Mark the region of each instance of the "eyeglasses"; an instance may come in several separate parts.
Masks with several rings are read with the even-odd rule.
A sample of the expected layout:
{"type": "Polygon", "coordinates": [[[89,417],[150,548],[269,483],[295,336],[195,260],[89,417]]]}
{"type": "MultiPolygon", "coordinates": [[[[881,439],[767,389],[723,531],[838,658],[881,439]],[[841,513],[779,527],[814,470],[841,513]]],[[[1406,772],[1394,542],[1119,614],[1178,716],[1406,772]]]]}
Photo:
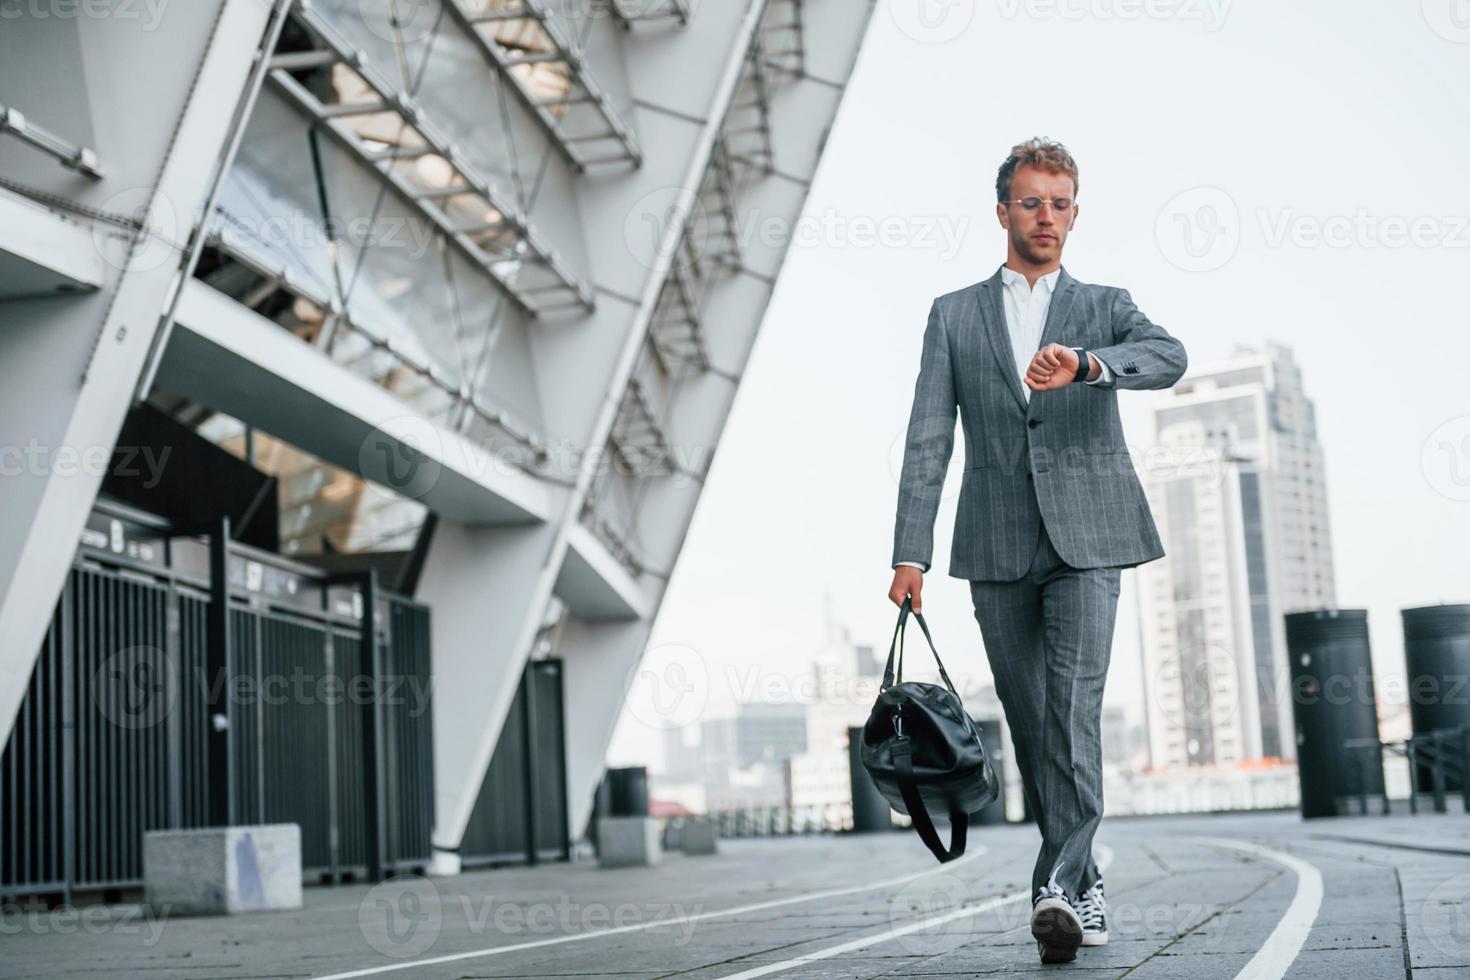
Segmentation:
{"type": "Polygon", "coordinates": [[[1016,200],[1001,202],[1008,204],[1020,204],[1023,210],[1029,213],[1034,213],[1039,210],[1043,203],[1049,203],[1057,213],[1068,213],[1074,205],[1073,199],[1066,197],[1061,197],[1048,202],[1035,195],[1016,200]]]}

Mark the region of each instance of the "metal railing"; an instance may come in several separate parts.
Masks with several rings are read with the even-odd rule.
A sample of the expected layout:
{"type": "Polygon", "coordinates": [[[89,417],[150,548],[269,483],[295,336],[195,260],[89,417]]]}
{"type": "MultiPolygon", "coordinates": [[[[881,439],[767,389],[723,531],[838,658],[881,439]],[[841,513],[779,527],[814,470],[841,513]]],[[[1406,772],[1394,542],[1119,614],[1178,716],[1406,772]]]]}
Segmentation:
{"type": "Polygon", "coordinates": [[[661,817],[660,839],[665,850],[678,850],[683,827],[691,820],[712,821],[718,838],[747,838],[796,836],[851,831],[853,827],[852,808],[850,802],[792,807],[784,806],[757,806],[714,810],[707,814],[661,817]]]}
{"type": "Polygon", "coordinates": [[[1411,814],[1418,814],[1425,783],[1433,812],[1446,813],[1453,786],[1459,789],[1465,811],[1470,814],[1470,792],[1465,792],[1465,777],[1470,756],[1470,724],[1411,735],[1405,739],[1385,743],[1376,738],[1345,739],[1343,746],[1358,762],[1358,791],[1349,796],[1356,801],[1358,814],[1368,815],[1370,797],[1380,797],[1380,812],[1387,816],[1392,810],[1386,779],[1381,794],[1366,791],[1372,783],[1370,775],[1375,766],[1382,766],[1383,755],[1402,758],[1407,766],[1409,777],[1408,807],[1411,814]]]}
{"type": "Polygon", "coordinates": [[[83,540],[10,737],[0,751],[0,895],[60,895],[69,902],[74,891],[113,893],[143,884],[142,839],[148,830],[285,822],[301,826],[303,872],[316,880],[377,879],[396,869],[423,867],[429,859],[433,810],[429,611],[377,588],[371,576],[332,577],[234,542],[177,534],[142,514],[100,503],[83,540]]]}

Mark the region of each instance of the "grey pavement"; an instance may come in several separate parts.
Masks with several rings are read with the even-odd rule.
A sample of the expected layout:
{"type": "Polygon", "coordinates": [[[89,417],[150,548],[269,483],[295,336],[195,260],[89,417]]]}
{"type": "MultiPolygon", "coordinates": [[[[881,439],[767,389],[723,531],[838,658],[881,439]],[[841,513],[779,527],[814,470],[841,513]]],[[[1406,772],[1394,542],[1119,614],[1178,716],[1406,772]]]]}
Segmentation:
{"type": "Polygon", "coordinates": [[[399,878],[381,885],[308,888],[302,911],[198,918],[148,916],[137,904],[33,913],[0,918],[0,977],[211,978],[621,978],[625,980],[741,978],[1005,977],[1063,971],[1085,977],[1234,978],[1250,965],[1254,975],[1301,978],[1470,977],[1470,816],[1460,814],[1300,820],[1294,813],[1106,819],[1098,838],[1111,914],[1111,943],[1082,951],[1074,964],[1042,967],[1026,926],[1028,880],[1039,836],[1033,827],[977,827],[965,860],[940,866],[912,832],[721,841],[719,855],[695,857],[670,855],[656,868],[599,869],[594,860],[477,872],[441,879],[399,878]]]}

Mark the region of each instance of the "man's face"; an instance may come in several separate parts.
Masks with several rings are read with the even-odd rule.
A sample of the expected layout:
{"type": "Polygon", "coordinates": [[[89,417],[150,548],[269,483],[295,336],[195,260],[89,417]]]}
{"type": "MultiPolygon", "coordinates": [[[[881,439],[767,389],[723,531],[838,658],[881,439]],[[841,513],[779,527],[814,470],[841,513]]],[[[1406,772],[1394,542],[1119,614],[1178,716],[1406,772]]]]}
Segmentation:
{"type": "Polygon", "coordinates": [[[1019,203],[997,204],[997,211],[1002,227],[1007,229],[1012,247],[1021,258],[1032,264],[1045,265],[1059,261],[1066,238],[1076,218],[1077,208],[1075,201],[1068,212],[1058,212],[1049,202],[1059,198],[1073,198],[1074,182],[1069,175],[1049,172],[1032,166],[1021,166],[1013,173],[1009,198],[1013,202],[1034,195],[1046,202],[1034,212],[1027,212],[1019,203]]]}

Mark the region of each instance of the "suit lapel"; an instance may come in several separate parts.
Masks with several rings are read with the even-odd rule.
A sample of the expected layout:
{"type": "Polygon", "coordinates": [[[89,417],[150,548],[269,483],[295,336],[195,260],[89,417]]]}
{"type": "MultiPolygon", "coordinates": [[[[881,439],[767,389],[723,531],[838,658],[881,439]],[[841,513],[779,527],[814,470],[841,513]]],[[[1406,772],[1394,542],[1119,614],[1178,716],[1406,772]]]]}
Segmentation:
{"type": "Polygon", "coordinates": [[[1057,336],[1061,333],[1076,294],[1075,281],[1064,268],[1060,268],[1055,290],[1048,309],[1048,313],[1038,348],[1055,341],[1057,336]]]}
{"type": "Polygon", "coordinates": [[[1027,402],[1016,371],[1015,358],[1006,323],[1003,300],[1004,285],[999,267],[989,280],[981,281],[977,296],[982,321],[987,339],[987,346],[993,354],[1007,385],[1023,413],[1027,410],[1027,402]]]}

